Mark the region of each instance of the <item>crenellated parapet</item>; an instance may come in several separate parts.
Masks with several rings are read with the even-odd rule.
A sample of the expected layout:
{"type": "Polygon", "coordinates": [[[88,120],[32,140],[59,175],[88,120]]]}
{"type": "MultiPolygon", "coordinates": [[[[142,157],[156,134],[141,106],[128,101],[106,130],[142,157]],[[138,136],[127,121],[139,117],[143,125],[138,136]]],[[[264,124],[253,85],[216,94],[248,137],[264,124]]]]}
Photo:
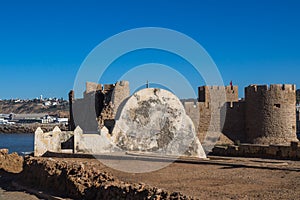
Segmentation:
{"type": "Polygon", "coordinates": [[[201,102],[206,102],[206,103],[210,102],[212,103],[217,101],[230,102],[234,102],[238,101],[239,97],[238,96],[238,86],[201,86],[199,87],[198,88],[198,101],[201,102]]]}
{"type": "Polygon", "coordinates": [[[245,94],[248,95],[258,95],[258,96],[271,92],[282,92],[294,94],[296,91],[296,85],[292,84],[271,84],[270,86],[268,85],[251,85],[245,88],[245,94]]]}

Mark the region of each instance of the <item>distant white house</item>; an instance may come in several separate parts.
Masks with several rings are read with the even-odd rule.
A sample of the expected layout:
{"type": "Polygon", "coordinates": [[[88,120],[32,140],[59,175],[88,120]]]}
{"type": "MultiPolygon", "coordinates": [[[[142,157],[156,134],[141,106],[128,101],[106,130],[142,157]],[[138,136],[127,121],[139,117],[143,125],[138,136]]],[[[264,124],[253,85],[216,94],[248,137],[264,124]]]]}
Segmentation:
{"type": "Polygon", "coordinates": [[[47,115],[46,114],[43,118],[42,116],[42,123],[45,123],[43,124],[48,123],[53,123],[55,120],[55,118],[51,116],[47,115]]]}
{"type": "Polygon", "coordinates": [[[68,118],[57,118],[56,121],[58,123],[68,123],[68,118]]]}
{"type": "Polygon", "coordinates": [[[49,101],[47,101],[43,103],[45,107],[46,106],[50,106],[51,104],[51,102],[49,101]]]}

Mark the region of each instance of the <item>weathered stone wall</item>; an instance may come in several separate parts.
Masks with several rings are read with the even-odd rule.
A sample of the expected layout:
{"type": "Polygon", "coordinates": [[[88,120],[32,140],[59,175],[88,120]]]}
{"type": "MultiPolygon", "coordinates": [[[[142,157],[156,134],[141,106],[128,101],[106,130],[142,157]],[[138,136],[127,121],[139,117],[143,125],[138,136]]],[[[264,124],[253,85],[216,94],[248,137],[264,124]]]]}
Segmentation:
{"type": "MultiPolygon", "coordinates": [[[[216,137],[221,136],[218,143],[232,143],[236,141],[263,144],[276,144],[287,143],[296,140],[295,96],[295,85],[271,85],[269,89],[268,86],[250,86],[245,89],[246,99],[239,101],[238,96],[238,86],[202,86],[198,88],[198,102],[183,102],[186,113],[192,120],[196,130],[198,138],[202,142],[209,139],[213,144],[216,137]]],[[[107,84],[103,86],[95,83],[87,83],[86,87],[85,98],[76,100],[72,105],[79,103],[83,106],[79,111],[81,121],[75,124],[80,125],[84,132],[89,132],[90,127],[97,132],[105,126],[111,134],[115,125],[115,120],[119,119],[121,111],[128,99],[130,94],[129,82],[122,81],[115,84],[107,84]]]]}
{"type": "Polygon", "coordinates": [[[115,84],[114,90],[113,90],[111,99],[113,108],[113,117],[115,117],[120,107],[121,110],[123,106],[124,105],[121,105],[123,101],[129,97],[130,95],[130,91],[129,82],[127,81],[120,81],[115,84]]]}
{"type": "Polygon", "coordinates": [[[65,131],[63,132],[56,126],[52,131],[44,133],[42,129],[38,127],[35,133],[34,144],[34,156],[41,156],[47,152],[47,151],[54,152],[64,152],[63,148],[67,148],[70,149],[66,152],[73,152],[73,142],[72,138],[73,136],[73,132],[71,131],[65,131]]]}
{"type": "Polygon", "coordinates": [[[204,158],[205,154],[201,145],[196,135],[194,125],[190,118],[186,114],[185,110],[180,100],[175,95],[168,91],[156,88],[148,88],[138,91],[129,98],[121,112],[120,117],[116,122],[112,135],[115,144],[123,150],[145,152],[159,153],[164,155],[181,156],[183,155],[204,158]]]}
{"type": "Polygon", "coordinates": [[[91,82],[86,82],[86,89],[85,94],[91,93],[92,92],[96,92],[98,90],[102,90],[102,85],[97,83],[91,82]]]}
{"type": "Polygon", "coordinates": [[[229,146],[216,146],[211,154],[211,155],[224,156],[250,157],[263,158],[281,159],[285,159],[300,160],[300,150],[299,143],[297,142],[293,142],[289,145],[269,145],[247,144],[242,144],[238,146],[233,145],[229,146]]]}
{"type": "Polygon", "coordinates": [[[98,154],[119,151],[120,151],[113,143],[111,139],[111,136],[108,131],[105,127],[101,129],[101,134],[84,134],[81,128],[78,125],[74,131],[74,153],[79,153],[98,154]]]}
{"type": "MultiPolygon", "coordinates": [[[[244,123],[238,118],[244,115],[243,114],[244,110],[239,108],[241,106],[232,106],[239,101],[238,96],[238,86],[202,86],[198,88],[198,101],[197,106],[199,110],[199,120],[197,128],[198,132],[198,136],[201,142],[205,140],[210,140],[213,144],[218,136],[220,136],[218,143],[232,143],[235,139],[243,137],[244,132],[240,131],[244,123]],[[238,127],[234,126],[234,128],[232,131],[233,124],[238,125],[238,127]]],[[[195,114],[191,114],[188,110],[187,114],[192,116],[195,114]]],[[[243,120],[243,117],[241,119],[243,120]]]]}
{"type": "Polygon", "coordinates": [[[197,132],[199,131],[197,130],[199,126],[200,119],[199,104],[198,102],[183,102],[183,105],[186,113],[191,119],[194,124],[194,126],[197,132]]]}
{"type": "Polygon", "coordinates": [[[238,86],[202,86],[198,87],[198,101],[201,102],[211,103],[222,102],[226,101],[227,102],[235,102],[239,100],[238,95],[238,86]]]}
{"type": "Polygon", "coordinates": [[[86,90],[84,93],[84,98],[80,99],[74,99],[74,92],[71,90],[69,99],[70,103],[70,130],[74,130],[75,126],[79,126],[87,133],[99,133],[99,130],[106,126],[110,133],[114,126],[114,122],[117,111],[120,106],[125,99],[129,97],[130,93],[129,82],[127,81],[121,81],[114,84],[108,84],[102,85],[97,83],[87,82],[86,85],[86,90]]]}
{"type": "Polygon", "coordinates": [[[252,85],[245,88],[246,114],[246,133],[247,139],[250,143],[261,144],[287,144],[293,141],[297,141],[296,134],[296,113],[295,109],[296,99],[296,90],[295,85],[289,85],[287,84],[283,85],[279,84],[277,85],[272,85],[269,87],[266,85],[256,86],[258,85],[252,85]]]}
{"type": "Polygon", "coordinates": [[[222,133],[232,141],[235,142],[239,141],[242,142],[246,142],[245,129],[245,104],[244,100],[239,102],[232,102],[227,103],[227,106],[226,117],[222,133]]]}
{"type": "Polygon", "coordinates": [[[74,100],[73,105],[73,114],[74,122],[75,126],[81,125],[80,126],[84,131],[86,133],[98,133],[99,131],[97,119],[96,104],[96,94],[98,93],[92,92],[88,93],[85,93],[84,98],[74,100]]]}

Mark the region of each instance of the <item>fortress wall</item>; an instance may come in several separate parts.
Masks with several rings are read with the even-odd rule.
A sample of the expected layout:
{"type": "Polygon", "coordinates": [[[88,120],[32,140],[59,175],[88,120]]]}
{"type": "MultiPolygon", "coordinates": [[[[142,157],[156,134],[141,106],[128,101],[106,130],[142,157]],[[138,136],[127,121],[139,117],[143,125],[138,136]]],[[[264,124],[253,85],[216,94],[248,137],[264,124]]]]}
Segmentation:
{"type": "Polygon", "coordinates": [[[225,100],[227,102],[236,102],[239,100],[238,95],[238,86],[200,86],[202,87],[198,87],[198,101],[201,102],[205,102],[207,103],[223,101],[225,100]]]}
{"type": "MultiPolygon", "coordinates": [[[[217,134],[221,135],[219,143],[232,143],[232,141],[222,133],[223,129],[223,126],[225,122],[225,116],[227,109],[227,102],[230,102],[230,105],[238,101],[238,86],[202,86],[198,88],[199,95],[198,93],[199,120],[198,131],[198,136],[201,142],[204,140],[205,136],[212,133],[212,135],[217,134]]],[[[236,119],[240,116],[238,114],[236,118],[232,116],[236,113],[231,111],[230,117],[231,115],[231,120],[236,119]]],[[[242,125],[239,125],[238,131],[240,130],[242,125]]],[[[238,124],[238,119],[234,122],[238,124]]]]}
{"type": "Polygon", "coordinates": [[[245,104],[244,100],[239,102],[227,103],[227,106],[226,117],[222,133],[230,139],[230,140],[235,141],[245,142],[246,141],[245,130],[245,104]]]}
{"type": "Polygon", "coordinates": [[[190,117],[194,124],[195,130],[197,131],[199,124],[200,115],[199,114],[199,106],[197,102],[183,102],[183,105],[185,109],[186,114],[190,117]]]}
{"type": "Polygon", "coordinates": [[[246,112],[246,133],[248,142],[258,144],[288,144],[292,141],[297,141],[296,136],[296,116],[295,112],[296,96],[296,89],[295,85],[289,85],[287,84],[283,85],[280,84],[276,85],[270,85],[270,88],[266,85],[259,86],[255,85],[252,85],[245,88],[246,112]]]}
{"type": "Polygon", "coordinates": [[[78,124],[85,132],[94,132],[106,126],[110,132],[114,125],[114,121],[117,111],[121,104],[130,94],[129,81],[121,81],[114,84],[106,84],[102,85],[97,83],[87,82],[86,85],[86,89],[84,93],[84,98],[80,99],[74,99],[74,92],[72,91],[70,92],[69,97],[70,108],[71,124],[70,129],[73,131],[78,124]],[[74,119],[74,115],[77,115],[76,119],[74,119]]]}
{"type": "Polygon", "coordinates": [[[102,90],[102,85],[97,83],[91,82],[86,82],[86,89],[85,93],[87,94],[92,92],[96,92],[98,90],[102,90]]]}
{"type": "Polygon", "coordinates": [[[113,113],[114,117],[115,117],[118,110],[123,101],[129,97],[130,95],[130,89],[129,82],[127,81],[120,81],[115,84],[114,90],[113,90],[111,99],[113,107],[113,113]]]}
{"type": "MultiPolygon", "coordinates": [[[[199,138],[202,143],[207,133],[222,133],[220,143],[225,143],[237,141],[260,144],[285,144],[290,142],[296,140],[296,133],[295,94],[296,89],[295,85],[284,84],[286,85],[272,85],[269,87],[266,85],[251,85],[245,89],[245,101],[238,101],[238,86],[203,86],[199,87],[198,102],[183,102],[186,113],[190,117],[193,122],[199,138]],[[226,112],[226,117],[224,122],[222,116],[226,112]]],[[[95,107],[98,126],[100,129],[105,126],[111,131],[114,125],[114,121],[120,107],[125,100],[129,97],[130,93],[129,83],[126,81],[121,81],[114,84],[105,84],[102,88],[102,84],[92,83],[87,83],[87,88],[85,94],[85,100],[74,100],[74,93],[70,93],[70,108],[75,105],[81,104],[84,110],[94,112],[94,108],[90,105],[95,98],[95,107]],[[91,92],[96,90],[96,94],[91,92]]],[[[71,122],[73,114],[70,109],[71,122]]],[[[90,120],[90,118],[83,118],[82,120],[90,120]]]]}
{"type": "Polygon", "coordinates": [[[203,142],[205,138],[206,133],[210,130],[211,115],[211,111],[209,106],[207,106],[207,104],[203,102],[199,102],[198,101],[197,106],[199,109],[199,124],[197,130],[197,134],[200,141],[201,142],[203,142]]]}

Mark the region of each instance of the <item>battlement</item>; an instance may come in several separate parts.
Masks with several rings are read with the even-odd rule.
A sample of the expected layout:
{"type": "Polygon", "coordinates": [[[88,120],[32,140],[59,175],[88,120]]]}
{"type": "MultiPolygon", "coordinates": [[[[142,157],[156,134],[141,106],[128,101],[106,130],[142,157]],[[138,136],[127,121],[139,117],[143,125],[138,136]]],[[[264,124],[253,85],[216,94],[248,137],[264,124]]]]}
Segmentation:
{"type": "Polygon", "coordinates": [[[218,86],[214,85],[212,86],[201,86],[200,85],[199,90],[203,91],[201,90],[226,90],[226,91],[230,90],[234,90],[238,89],[238,86],[218,86]]]}
{"type": "Polygon", "coordinates": [[[120,86],[129,86],[129,82],[127,81],[118,81],[117,83],[113,84],[104,84],[104,85],[92,82],[86,82],[86,89],[85,94],[91,93],[92,92],[101,91],[105,92],[106,91],[110,91],[114,89],[117,85],[120,86]]]}
{"type": "Polygon", "coordinates": [[[91,82],[86,82],[86,90],[85,92],[86,94],[97,91],[102,90],[102,85],[97,83],[91,82]]]}
{"type": "Polygon", "coordinates": [[[198,88],[198,101],[201,102],[210,102],[211,100],[211,96],[213,95],[214,99],[220,99],[221,101],[226,97],[226,101],[231,102],[239,101],[238,100],[238,86],[201,86],[199,87],[198,88]],[[224,96],[225,94],[225,97],[224,96]]]}
{"type": "Polygon", "coordinates": [[[257,93],[261,94],[261,92],[276,91],[289,91],[293,93],[296,91],[296,85],[292,84],[271,84],[270,86],[268,85],[251,85],[245,88],[245,91],[248,93],[257,93]]]}
{"type": "Polygon", "coordinates": [[[124,80],[120,80],[122,81],[118,81],[115,85],[124,86],[129,86],[129,82],[124,80]]]}

